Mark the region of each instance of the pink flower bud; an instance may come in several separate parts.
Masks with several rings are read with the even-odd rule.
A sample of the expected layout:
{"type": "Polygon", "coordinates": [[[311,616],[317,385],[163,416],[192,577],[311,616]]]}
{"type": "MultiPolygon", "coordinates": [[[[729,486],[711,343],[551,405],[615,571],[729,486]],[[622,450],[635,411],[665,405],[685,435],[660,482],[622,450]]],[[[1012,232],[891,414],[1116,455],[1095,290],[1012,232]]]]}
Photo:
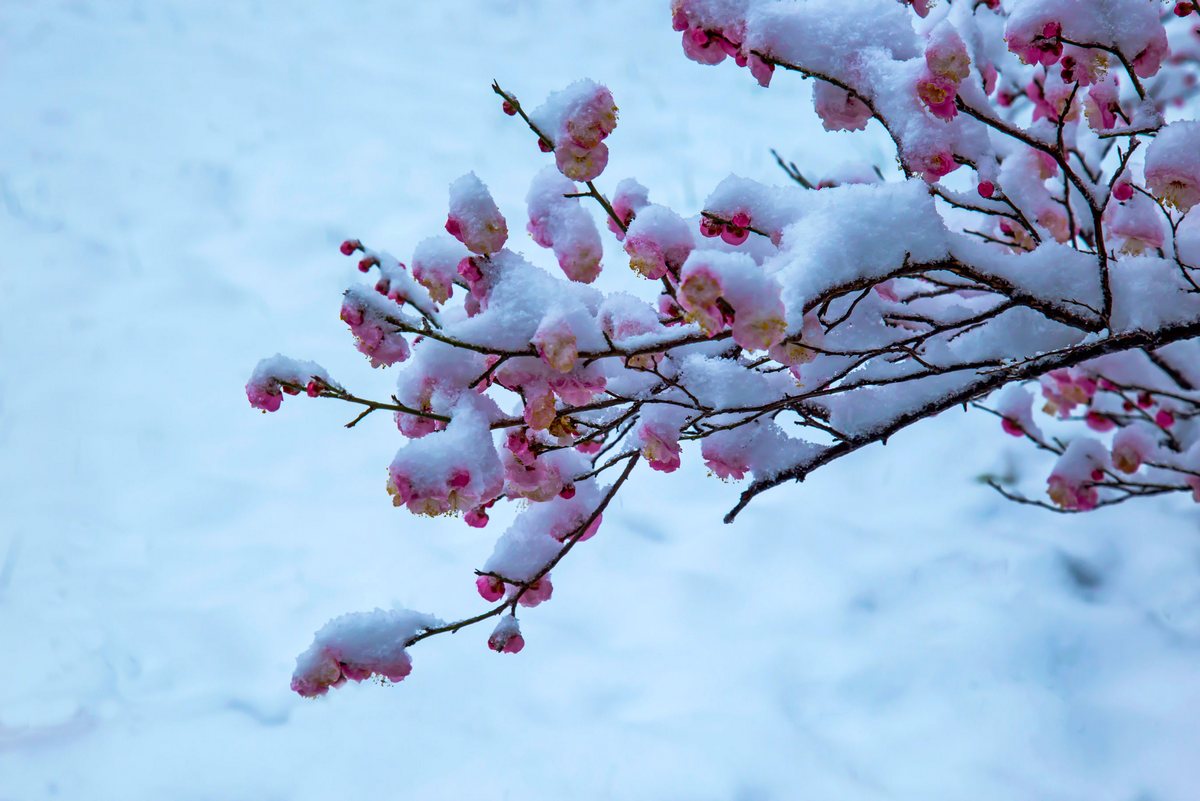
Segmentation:
{"type": "Polygon", "coordinates": [[[721,233],[721,239],[728,244],[736,246],[745,242],[749,235],[749,231],[745,228],[739,227],[732,225],[727,225],[721,233]]]}
{"type": "Polygon", "coordinates": [[[476,581],[477,590],[482,598],[489,602],[495,602],[504,596],[505,586],[504,582],[497,578],[490,576],[479,576],[476,581]]]}
{"type": "Polygon", "coordinates": [[[492,254],[502,249],[508,238],[507,223],[483,182],[473,173],[469,173],[451,183],[449,194],[449,214],[446,227],[447,232],[463,243],[473,253],[484,255],[492,254]]]}
{"type": "Polygon", "coordinates": [[[995,185],[990,181],[984,180],[979,183],[977,188],[980,195],[985,198],[989,198],[993,197],[995,190],[995,185]]]}
{"type": "Polygon", "coordinates": [[[521,595],[518,602],[520,606],[532,607],[536,606],[550,599],[552,595],[553,589],[549,576],[544,576],[529,585],[521,595]]]}
{"type": "Polygon", "coordinates": [[[700,232],[706,237],[712,238],[720,236],[724,230],[724,223],[705,216],[701,216],[700,221],[700,232]]]}
{"type": "Polygon", "coordinates": [[[1111,430],[1116,427],[1116,423],[1109,417],[1094,411],[1089,411],[1085,416],[1086,425],[1091,429],[1098,432],[1106,432],[1111,430]]]}
{"type": "Polygon", "coordinates": [[[518,653],[525,645],[516,618],[510,614],[501,618],[488,641],[488,647],[499,653],[518,653]]]}
{"type": "Polygon", "coordinates": [[[576,443],[575,448],[578,451],[586,455],[591,455],[599,452],[603,448],[603,443],[598,440],[589,440],[576,443]]]}
{"type": "Polygon", "coordinates": [[[958,111],[955,102],[957,94],[957,85],[946,78],[939,76],[927,75],[917,82],[916,90],[919,97],[931,114],[945,121],[950,121],[957,115],[958,111]]]}
{"type": "Polygon", "coordinates": [[[543,362],[556,371],[564,373],[570,372],[575,366],[578,356],[577,342],[575,335],[567,321],[560,317],[552,316],[544,319],[534,335],[532,343],[543,362]]]}
{"type": "Polygon", "coordinates": [[[357,240],[351,240],[349,239],[342,242],[340,246],[340,252],[344,255],[349,256],[359,250],[363,249],[362,243],[357,240]]]}
{"type": "Polygon", "coordinates": [[[591,147],[583,147],[568,139],[557,144],[554,149],[557,167],[563,175],[575,181],[585,182],[597,178],[603,171],[607,165],[609,153],[607,145],[602,141],[591,147]]]}

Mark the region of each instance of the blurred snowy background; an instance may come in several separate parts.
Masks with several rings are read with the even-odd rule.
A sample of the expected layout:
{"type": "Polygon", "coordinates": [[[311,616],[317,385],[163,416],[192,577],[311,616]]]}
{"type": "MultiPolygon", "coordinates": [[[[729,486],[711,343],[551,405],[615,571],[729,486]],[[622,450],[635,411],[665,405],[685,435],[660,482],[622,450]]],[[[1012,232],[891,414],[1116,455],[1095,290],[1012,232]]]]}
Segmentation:
{"type": "Polygon", "coordinates": [[[952,414],[761,499],[730,528],[719,521],[737,494],[693,465],[673,476],[649,475],[623,493],[600,534],[555,571],[555,600],[522,616],[528,647],[518,657],[493,655],[474,629],[417,646],[413,676],[397,687],[350,686],[312,703],[288,692],[292,662],[321,624],[340,612],[400,604],[449,618],[480,609],[471,571],[488,556],[495,533],[393,511],[382,485],[399,436],[383,414],[345,431],[352,410],[330,401],[291,400],[271,418],[250,410],[241,387],[257,358],[277,351],[319,361],[347,386],[376,397],[389,393],[391,374],[371,371],[337,318],[341,290],[358,276],[335,246],[349,234],[404,255],[443,221],[448,181],[474,168],[512,219],[521,219],[527,179],[546,161],[525,129],[502,115],[488,85],[493,77],[529,102],[581,75],[610,84],[623,113],[602,187],[634,175],[660,200],[694,212],[725,173],[782,181],[767,150],[774,145],[814,175],[855,153],[886,168],[892,157],[876,138],[821,133],[802,82],[784,75],[765,93],[742,70],[702,68],[683,58],[662,0],[459,0],[444,2],[238,0],[3,0],[0,4],[0,657],[0,800],[257,801],[343,798],[488,799],[1034,799],[1184,801],[1200,798],[1200,516],[1183,498],[1072,518],[1006,505],[974,479],[983,472],[1026,469],[992,419],[952,414]]]}

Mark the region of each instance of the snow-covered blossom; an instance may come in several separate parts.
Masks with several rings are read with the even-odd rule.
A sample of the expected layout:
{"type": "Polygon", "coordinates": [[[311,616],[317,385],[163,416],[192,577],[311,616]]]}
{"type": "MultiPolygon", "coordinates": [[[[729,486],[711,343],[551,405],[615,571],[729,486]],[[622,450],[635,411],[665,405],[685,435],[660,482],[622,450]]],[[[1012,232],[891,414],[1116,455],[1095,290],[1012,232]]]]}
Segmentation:
{"type": "Polygon", "coordinates": [[[413,513],[433,516],[466,511],[492,500],[501,492],[503,485],[502,467],[488,429],[486,418],[469,402],[456,407],[454,419],[444,430],[410,442],[399,450],[389,469],[387,488],[395,506],[405,505],[413,513]]]}
{"type": "Polygon", "coordinates": [[[1145,171],[1146,183],[1151,192],[1162,201],[1182,211],[1187,211],[1200,202],[1200,122],[1182,121],[1170,124],[1160,131],[1148,148],[1145,159],[1145,171]]]}
{"type": "Polygon", "coordinates": [[[607,165],[609,152],[604,140],[616,129],[618,108],[609,89],[590,80],[580,80],[549,96],[543,105],[534,111],[531,116],[546,136],[550,137],[558,169],[568,178],[574,181],[590,181],[599,176],[607,165]]]}
{"type": "Polygon", "coordinates": [[[489,648],[499,653],[519,653],[523,648],[525,643],[520,631],[519,625],[516,617],[510,614],[502,616],[489,638],[488,643],[489,648]]]}
{"type": "Polygon", "coordinates": [[[826,81],[818,81],[814,84],[813,95],[815,109],[822,122],[823,127],[828,131],[835,131],[839,130],[854,131],[864,130],[872,116],[870,108],[857,97],[851,94],[844,89],[826,81]]]}
{"type": "Polygon", "coordinates": [[[400,682],[411,673],[412,661],[406,650],[406,641],[422,630],[442,625],[442,621],[432,616],[405,610],[375,610],[371,612],[346,614],[331,621],[318,631],[311,646],[298,657],[291,688],[302,696],[313,697],[325,694],[330,688],[340,686],[348,680],[358,682],[375,675],[392,682],[400,682]]]}
{"type": "Polygon", "coordinates": [[[649,205],[643,208],[629,228],[624,241],[624,249],[629,256],[631,269],[649,279],[658,280],[669,273],[677,275],[694,248],[694,241],[689,226],[679,215],[664,206],[649,205]]]}
{"type": "Polygon", "coordinates": [[[308,395],[315,395],[323,387],[337,387],[322,367],[312,362],[292,359],[278,354],[273,357],[260,360],[245,387],[247,396],[251,406],[264,412],[277,411],[281,406],[284,394],[298,394],[302,388],[308,389],[308,395]]]}
{"type": "Polygon", "coordinates": [[[1089,438],[1079,438],[1071,442],[1057,462],[1047,481],[1049,497],[1054,504],[1066,510],[1088,510],[1097,507],[1099,496],[1096,485],[1104,480],[1104,471],[1108,464],[1108,452],[1099,441],[1089,438]]]}
{"type": "Polygon", "coordinates": [[[445,226],[448,233],[461,242],[473,253],[487,255],[503,249],[508,236],[507,223],[483,182],[473,173],[468,173],[451,184],[450,192],[449,215],[445,226]]]}

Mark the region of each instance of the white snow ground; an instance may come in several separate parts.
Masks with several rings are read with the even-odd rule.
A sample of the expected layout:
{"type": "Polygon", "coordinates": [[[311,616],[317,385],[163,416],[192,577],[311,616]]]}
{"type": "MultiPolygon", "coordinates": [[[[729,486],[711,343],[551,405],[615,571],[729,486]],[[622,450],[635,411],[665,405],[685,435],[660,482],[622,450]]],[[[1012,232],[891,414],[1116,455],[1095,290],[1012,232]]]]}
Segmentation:
{"type": "Polygon", "coordinates": [[[479,609],[470,571],[487,557],[495,531],[419,520],[390,508],[382,480],[399,438],[382,415],[346,432],[347,408],[295,398],[269,418],[249,409],[241,388],[257,357],[279,351],[321,362],[346,385],[384,396],[392,377],[370,371],[337,318],[339,293],[356,274],[335,246],[352,234],[402,254],[443,220],[447,182],[471,168],[488,181],[510,219],[520,218],[526,178],[545,162],[526,132],[500,113],[487,85],[494,76],[529,101],[579,75],[609,82],[623,111],[604,185],[633,174],[658,198],[693,210],[726,172],[779,179],[766,148],[778,145],[813,173],[858,147],[887,164],[878,141],[820,133],[800,83],[783,75],[767,94],[734,68],[706,69],[684,60],[660,0],[481,0],[435,3],[155,0],[5,0],[0,6],[0,598],[0,799],[219,801],[351,798],[460,799],[1032,799],[1190,801],[1200,795],[1200,517],[1181,500],[1068,519],[1001,503],[972,478],[1005,466],[1008,441],[989,420],[954,414],[762,499],[731,528],[718,522],[737,492],[692,468],[630,487],[598,535],[557,570],[555,600],[523,616],[527,649],[516,658],[487,651],[484,630],[435,639],[414,649],[415,673],[399,687],[352,686],[310,703],[287,691],[293,658],[330,616],[395,603],[449,617],[479,609]]]}

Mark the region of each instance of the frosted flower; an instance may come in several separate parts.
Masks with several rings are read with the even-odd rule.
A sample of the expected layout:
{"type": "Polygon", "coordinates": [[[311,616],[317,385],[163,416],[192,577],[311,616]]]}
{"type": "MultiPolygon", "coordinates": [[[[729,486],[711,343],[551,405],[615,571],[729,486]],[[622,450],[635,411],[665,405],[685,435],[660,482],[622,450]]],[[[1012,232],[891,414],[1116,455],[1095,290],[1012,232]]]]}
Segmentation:
{"type": "Polygon", "coordinates": [[[741,437],[729,437],[709,436],[702,441],[701,451],[705,464],[712,473],[722,480],[741,480],[750,469],[741,437]]]}
{"type": "Polygon", "coordinates": [[[934,183],[960,166],[950,151],[937,151],[932,153],[919,155],[912,159],[914,169],[921,173],[924,180],[930,183],[934,183]]]}
{"type": "Polygon", "coordinates": [[[703,264],[698,264],[693,267],[689,266],[678,291],[678,297],[689,317],[700,325],[703,330],[711,336],[724,329],[726,321],[725,315],[717,305],[723,291],[719,277],[713,269],[703,264]]]}
{"type": "Polygon", "coordinates": [[[664,472],[673,472],[681,465],[681,451],[678,440],[679,432],[671,427],[643,421],[637,430],[637,436],[641,444],[641,451],[644,457],[652,468],[664,472]]]}
{"type": "Polygon", "coordinates": [[[610,90],[606,87],[597,84],[585,101],[577,106],[565,119],[564,131],[574,144],[584,148],[594,148],[616,129],[618,110],[610,90]]]}
{"type": "Polygon", "coordinates": [[[786,331],[785,311],[782,301],[778,296],[772,297],[768,296],[756,298],[759,302],[752,306],[741,304],[736,308],[732,327],[733,340],[739,345],[748,350],[769,350],[781,341],[786,331]]]}
{"type": "MultiPolygon", "coordinates": [[[[553,592],[553,587],[549,576],[547,575],[530,584],[518,600],[519,605],[529,607],[534,607],[550,599],[553,592]]],[[[516,589],[511,592],[515,593],[516,589]]]]}
{"type": "Polygon", "coordinates": [[[597,178],[603,171],[607,165],[609,153],[607,145],[600,143],[594,147],[584,148],[568,140],[559,143],[555,148],[556,165],[563,175],[575,181],[585,182],[597,178]]]}
{"type": "Polygon", "coordinates": [[[278,354],[276,356],[260,360],[244,388],[251,406],[266,412],[274,412],[280,408],[284,393],[295,395],[299,393],[298,387],[307,387],[309,397],[315,397],[323,388],[336,386],[322,367],[312,362],[295,360],[278,354]]]}
{"type": "Polygon", "coordinates": [[[509,496],[523,498],[536,502],[545,502],[559,495],[564,487],[564,477],[558,469],[558,463],[549,458],[534,458],[530,460],[521,459],[514,454],[506,454],[504,460],[505,491],[509,496]]]}
{"type": "Polygon", "coordinates": [[[1136,473],[1147,459],[1151,457],[1155,450],[1155,443],[1149,434],[1139,425],[1132,425],[1122,429],[1114,436],[1112,445],[1111,458],[1114,468],[1128,474],[1136,473]]]}
{"type": "Polygon", "coordinates": [[[421,630],[443,625],[437,618],[406,610],[387,611],[377,609],[371,612],[348,614],[332,620],[318,631],[311,646],[298,657],[291,685],[293,690],[304,697],[316,697],[324,694],[332,687],[339,687],[348,680],[361,681],[375,674],[391,682],[400,682],[412,672],[412,662],[403,644],[421,630]]]}
{"type": "Polygon", "coordinates": [[[1057,369],[1039,379],[1046,403],[1043,409],[1047,414],[1055,414],[1063,418],[1068,417],[1076,405],[1086,405],[1090,403],[1097,389],[1097,382],[1081,371],[1070,369],[1057,369]]]}
{"type": "Polygon", "coordinates": [[[559,315],[548,315],[539,326],[532,340],[532,344],[543,361],[553,369],[564,373],[569,372],[574,368],[578,355],[577,341],[575,335],[567,321],[559,315]]]}
{"type": "Polygon", "coordinates": [[[1051,474],[1047,483],[1047,494],[1053,503],[1063,509],[1078,511],[1090,511],[1098,506],[1099,496],[1095,487],[1071,481],[1063,476],[1051,474]]]}
{"type": "Polygon", "coordinates": [[[628,230],[623,248],[629,256],[631,269],[649,279],[656,280],[670,273],[678,274],[694,247],[693,236],[687,223],[673,211],[665,207],[651,204],[643,208],[628,230]]]}
{"type": "Polygon", "coordinates": [[[937,117],[946,121],[952,120],[958,112],[955,102],[957,94],[957,85],[953,82],[946,78],[934,75],[926,75],[919,80],[916,86],[917,94],[930,113],[937,117]]]}
{"type": "MultiPolygon", "coordinates": [[[[649,204],[648,190],[634,179],[627,178],[618,183],[611,202],[614,211],[625,227],[629,227],[638,213],[649,204]]],[[[607,220],[608,229],[616,236],[619,241],[623,241],[626,234],[610,216],[607,220]]]]}
{"type": "Polygon", "coordinates": [[[1120,110],[1119,95],[1119,89],[1114,78],[1110,77],[1102,81],[1093,84],[1089,89],[1084,101],[1084,111],[1088,124],[1093,130],[1100,131],[1114,128],[1117,122],[1117,114],[1120,110]]]}
{"type": "Polygon", "coordinates": [[[1005,38],[1010,50],[1018,56],[1024,64],[1050,66],[1056,63],[1062,55],[1064,45],[1058,38],[1062,31],[1061,23],[1054,20],[1046,21],[1043,25],[1031,24],[1022,24],[1015,18],[1011,18],[1005,38]]]}
{"type": "Polygon", "coordinates": [[[465,396],[454,409],[451,423],[442,431],[435,432],[419,440],[412,440],[399,450],[388,470],[387,490],[395,506],[405,505],[414,514],[434,516],[466,511],[486,504],[498,496],[503,488],[503,470],[484,415],[468,404],[472,396],[465,396]]]}
{"type": "Polygon", "coordinates": [[[271,381],[258,383],[253,382],[246,384],[246,393],[251,406],[266,412],[275,412],[281,407],[282,399],[282,391],[277,382],[271,381]]]}
{"type": "Polygon", "coordinates": [[[928,70],[934,76],[943,78],[956,84],[969,77],[971,61],[965,45],[952,25],[944,21],[936,27],[932,33],[924,55],[928,70]]]}
{"type": "Polygon", "coordinates": [[[1146,185],[1155,197],[1183,212],[1187,211],[1200,202],[1200,122],[1190,121],[1179,121],[1171,124],[1162,129],[1150,144],[1145,157],[1145,173],[1146,185]]]}
{"type": "Polygon", "coordinates": [[[452,183],[450,187],[450,208],[446,226],[447,232],[464,244],[473,253],[484,255],[494,253],[503,248],[508,236],[507,224],[486,187],[474,173],[468,173],[452,183]]]}
{"type": "Polygon", "coordinates": [[[591,215],[582,207],[579,199],[565,196],[575,192],[576,186],[554,168],[547,167],[535,176],[526,198],[529,216],[527,229],[538,246],[552,248],[562,270],[571,280],[590,284],[600,275],[603,250],[599,232],[591,215]]]}
{"type": "Polygon", "coordinates": [[[1104,480],[1108,457],[1108,451],[1099,441],[1088,438],[1080,438],[1072,441],[1059,458],[1047,482],[1047,492],[1052,502],[1064,510],[1085,511],[1096,508],[1099,501],[1099,495],[1095,485],[1104,480]]]}
{"type": "Polygon", "coordinates": [[[1148,43],[1146,47],[1135,56],[1132,63],[1134,71],[1139,77],[1148,78],[1157,74],[1164,60],[1170,53],[1168,42],[1165,31],[1159,26],[1157,30],[1157,35],[1148,43]]]}
{"type": "Polygon", "coordinates": [[[550,427],[557,415],[555,397],[548,385],[543,385],[538,392],[531,391],[532,388],[526,388],[526,394],[523,418],[528,426],[534,430],[544,430],[550,427]]]}
{"type": "Polygon", "coordinates": [[[1033,396],[1021,386],[1013,384],[1001,390],[996,396],[997,411],[1001,416],[1002,429],[1008,434],[1017,437],[1031,436],[1040,438],[1041,433],[1034,421],[1032,412],[1033,396]]]}
{"type": "MultiPolygon", "coordinates": [[[[1165,232],[1160,209],[1154,202],[1143,194],[1132,194],[1126,202],[1110,203],[1105,211],[1104,218],[1108,231],[1122,240],[1122,252],[1134,255],[1140,254],[1147,249],[1156,250],[1164,245],[1165,232]]],[[[1114,200],[1117,193],[1114,187],[1114,200]]]]}
{"type": "Polygon", "coordinates": [[[817,80],[813,88],[814,109],[822,121],[823,128],[828,131],[857,131],[864,130],[872,116],[869,107],[858,98],[839,87],[826,81],[817,80]]]}
{"type": "Polygon", "coordinates": [[[453,294],[454,281],[457,276],[457,264],[468,255],[461,243],[445,235],[438,235],[424,240],[416,246],[412,260],[412,274],[414,279],[428,291],[432,300],[439,304],[445,303],[453,294]]]}
{"type": "Polygon", "coordinates": [[[520,631],[518,622],[514,615],[509,614],[501,617],[488,641],[489,648],[499,653],[519,653],[523,648],[525,643],[520,631]]]}

